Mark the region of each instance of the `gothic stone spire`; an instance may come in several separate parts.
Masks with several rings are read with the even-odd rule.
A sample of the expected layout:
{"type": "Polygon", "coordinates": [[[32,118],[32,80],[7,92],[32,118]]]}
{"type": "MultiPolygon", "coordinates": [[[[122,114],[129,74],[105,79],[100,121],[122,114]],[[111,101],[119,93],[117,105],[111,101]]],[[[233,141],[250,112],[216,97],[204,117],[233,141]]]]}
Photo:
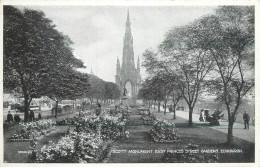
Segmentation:
{"type": "Polygon", "coordinates": [[[128,11],[126,24],[125,31],[124,39],[123,44],[124,42],[123,52],[122,69],[129,72],[129,71],[133,71],[135,68],[134,58],[133,43],[133,39],[131,31],[131,24],[130,20],[129,11],[128,11]]]}

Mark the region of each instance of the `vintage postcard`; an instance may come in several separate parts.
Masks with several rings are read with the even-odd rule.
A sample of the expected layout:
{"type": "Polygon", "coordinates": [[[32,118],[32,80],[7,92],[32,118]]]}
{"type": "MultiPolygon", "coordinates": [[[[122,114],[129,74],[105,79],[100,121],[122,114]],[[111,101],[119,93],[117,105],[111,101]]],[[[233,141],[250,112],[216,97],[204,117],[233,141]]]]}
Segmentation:
{"type": "Polygon", "coordinates": [[[141,2],[127,1],[96,2],[92,1],[41,1],[36,2],[2,1],[2,56],[1,71],[3,91],[1,95],[2,103],[1,121],[2,137],[2,159],[1,166],[40,165],[83,165],[90,162],[94,165],[99,163],[129,165],[139,164],[144,165],[158,163],[162,165],[186,165],[191,162],[195,165],[236,166],[257,166],[259,151],[257,146],[259,127],[257,108],[257,59],[257,22],[259,14],[259,1],[246,1],[212,4],[205,2],[145,1],[141,2]]]}

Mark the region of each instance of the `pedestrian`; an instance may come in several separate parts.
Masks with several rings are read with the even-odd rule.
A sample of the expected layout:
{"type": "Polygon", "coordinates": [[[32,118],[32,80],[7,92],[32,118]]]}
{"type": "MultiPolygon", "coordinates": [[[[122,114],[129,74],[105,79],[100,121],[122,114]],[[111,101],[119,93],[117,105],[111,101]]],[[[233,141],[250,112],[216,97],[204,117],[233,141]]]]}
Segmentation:
{"type": "MultiPolygon", "coordinates": [[[[173,108],[171,104],[169,107],[169,111],[170,113],[173,112],[173,108]]],[[[173,119],[176,119],[175,110],[173,114],[173,119]]]]}
{"type": "Polygon", "coordinates": [[[32,121],[32,123],[35,119],[34,115],[34,111],[32,110],[30,110],[30,114],[29,115],[30,121],[32,121]]]}
{"type": "Polygon", "coordinates": [[[18,115],[18,111],[16,111],[16,114],[14,116],[14,121],[17,123],[19,123],[21,120],[20,116],[18,115]]]}
{"type": "Polygon", "coordinates": [[[42,118],[41,113],[38,113],[38,120],[41,120],[42,118]]]}
{"type": "Polygon", "coordinates": [[[13,122],[13,116],[9,110],[7,116],[7,121],[8,123],[13,122]]]}
{"type": "Polygon", "coordinates": [[[101,105],[102,104],[98,103],[95,110],[95,115],[98,116],[101,114],[101,105]]]}
{"type": "Polygon", "coordinates": [[[202,122],[203,121],[204,122],[203,114],[204,110],[202,109],[201,108],[199,120],[202,122]]]}
{"type": "Polygon", "coordinates": [[[244,129],[249,129],[249,125],[250,117],[248,113],[247,112],[246,110],[243,115],[243,116],[245,127],[244,129]]]}

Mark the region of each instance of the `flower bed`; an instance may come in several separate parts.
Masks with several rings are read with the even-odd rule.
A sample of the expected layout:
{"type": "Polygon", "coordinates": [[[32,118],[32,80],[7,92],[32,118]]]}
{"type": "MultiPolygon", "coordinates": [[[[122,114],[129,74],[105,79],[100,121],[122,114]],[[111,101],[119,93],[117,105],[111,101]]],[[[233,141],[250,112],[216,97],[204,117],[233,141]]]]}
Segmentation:
{"type": "Polygon", "coordinates": [[[105,162],[109,157],[111,153],[111,147],[114,140],[128,138],[129,132],[126,131],[126,124],[129,119],[127,116],[127,112],[123,111],[119,111],[121,112],[111,114],[110,112],[102,112],[102,114],[98,116],[94,115],[86,115],[83,117],[74,117],[74,124],[77,128],[68,129],[67,135],[59,140],[58,143],[51,143],[48,147],[44,146],[41,150],[37,152],[36,162],[49,163],[60,163],[58,162],[67,163],[80,163],[101,162],[105,162]]]}
{"type": "Polygon", "coordinates": [[[72,119],[70,118],[66,119],[63,119],[59,121],[56,121],[56,125],[59,125],[57,126],[62,125],[72,125],[76,122],[72,119]]]}
{"type": "Polygon", "coordinates": [[[17,130],[17,134],[12,134],[14,135],[9,138],[9,141],[24,141],[37,140],[43,136],[49,133],[54,129],[55,129],[54,124],[51,120],[40,120],[40,121],[24,123],[20,123],[19,125],[19,129],[17,130]]]}
{"type": "Polygon", "coordinates": [[[168,143],[181,142],[180,137],[177,133],[176,130],[174,123],[168,123],[168,122],[164,120],[165,121],[156,120],[153,126],[153,127],[150,131],[150,135],[153,141],[155,142],[164,143],[164,142],[168,143]]]}
{"type": "Polygon", "coordinates": [[[114,116],[112,116],[107,113],[106,114],[102,114],[102,115],[97,117],[93,115],[88,117],[84,117],[84,119],[76,123],[76,131],[78,132],[82,131],[92,133],[98,133],[100,134],[102,139],[107,140],[112,139],[112,140],[128,138],[128,135],[129,133],[126,129],[127,120],[124,118],[122,113],[120,113],[114,116]]]}
{"type": "Polygon", "coordinates": [[[156,116],[151,114],[150,115],[146,114],[144,114],[141,116],[141,120],[142,119],[144,124],[147,125],[153,125],[154,121],[156,121],[156,116]]]}
{"type": "Polygon", "coordinates": [[[65,137],[61,138],[58,142],[59,143],[51,143],[51,145],[47,147],[45,146],[41,149],[40,153],[38,153],[36,161],[38,162],[51,163],[76,163],[103,162],[107,159],[109,158],[111,151],[111,146],[112,142],[111,140],[107,141],[104,141],[99,135],[82,132],[76,133],[78,132],[69,132],[69,134],[65,137]]]}
{"type": "MultiPolygon", "coordinates": [[[[205,153],[192,153],[188,152],[178,153],[174,153],[166,152],[163,157],[162,160],[163,162],[176,163],[214,163],[218,162],[219,158],[219,154],[217,153],[209,153],[211,154],[205,153]]],[[[201,148],[197,145],[189,144],[183,149],[199,149],[197,148],[204,149],[202,148],[201,148]]],[[[207,149],[206,147],[205,149],[207,149]]]]}

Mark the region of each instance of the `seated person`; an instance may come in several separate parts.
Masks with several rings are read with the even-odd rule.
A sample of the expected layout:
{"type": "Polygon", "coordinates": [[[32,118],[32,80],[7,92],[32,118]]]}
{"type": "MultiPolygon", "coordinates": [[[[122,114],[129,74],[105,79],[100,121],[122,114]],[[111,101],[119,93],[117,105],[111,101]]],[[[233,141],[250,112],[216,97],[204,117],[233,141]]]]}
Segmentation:
{"type": "Polygon", "coordinates": [[[7,115],[7,121],[8,123],[13,122],[13,116],[10,112],[10,110],[7,115]]]}
{"type": "Polygon", "coordinates": [[[38,120],[41,120],[42,118],[41,113],[38,113],[38,120]]]}
{"type": "Polygon", "coordinates": [[[14,121],[17,123],[19,123],[21,120],[20,116],[18,115],[18,111],[16,111],[16,113],[14,117],[14,121]]]}

